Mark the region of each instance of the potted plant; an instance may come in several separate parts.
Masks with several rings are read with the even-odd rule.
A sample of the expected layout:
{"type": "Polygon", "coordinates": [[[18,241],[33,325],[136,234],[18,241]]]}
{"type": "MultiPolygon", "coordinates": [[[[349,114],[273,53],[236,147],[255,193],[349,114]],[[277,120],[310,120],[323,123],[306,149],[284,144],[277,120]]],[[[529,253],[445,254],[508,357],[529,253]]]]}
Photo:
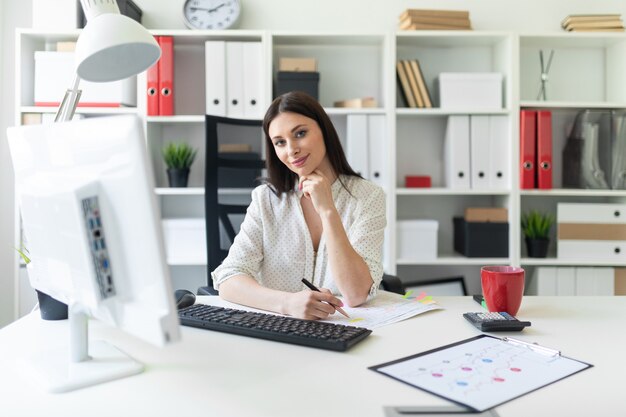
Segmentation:
{"type": "Polygon", "coordinates": [[[542,213],[536,210],[531,210],[528,212],[523,214],[521,220],[522,231],[524,232],[527,247],[528,257],[543,258],[547,257],[548,249],[550,240],[549,237],[551,228],[555,220],[554,216],[548,213],[542,213]]]}
{"type": "Polygon", "coordinates": [[[167,171],[169,184],[170,187],[185,187],[187,186],[190,168],[197,154],[197,150],[192,148],[189,144],[183,142],[181,143],[170,143],[165,146],[162,151],[164,161],[167,167],[167,171]]]}
{"type": "MultiPolygon", "coordinates": [[[[41,318],[45,320],[63,320],[68,318],[68,306],[64,303],[36,289],[36,290],[41,318]]],[[[16,250],[27,267],[31,262],[29,255],[29,251],[24,247],[21,249],[16,248],[16,250]]]]}

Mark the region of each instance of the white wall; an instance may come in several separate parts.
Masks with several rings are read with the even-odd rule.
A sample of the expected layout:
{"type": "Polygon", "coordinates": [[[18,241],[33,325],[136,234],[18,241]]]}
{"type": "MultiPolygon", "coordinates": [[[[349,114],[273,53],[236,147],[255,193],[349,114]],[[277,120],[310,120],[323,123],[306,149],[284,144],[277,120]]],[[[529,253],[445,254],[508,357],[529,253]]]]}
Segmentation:
{"type": "MultiPolygon", "coordinates": [[[[399,14],[406,8],[432,8],[469,10],[474,30],[495,30],[529,32],[561,31],[559,23],[567,14],[598,13],[620,13],[626,16],[626,1],[622,0],[242,0],[243,12],[239,27],[246,29],[262,29],[300,31],[329,31],[344,32],[387,31],[396,29],[399,14]]],[[[150,28],[184,28],[182,17],[182,6],[185,0],[134,0],[144,11],[144,24],[150,28]]]]}
{"type": "MultiPolygon", "coordinates": [[[[594,13],[620,13],[626,17],[626,1],[620,0],[401,0],[242,0],[243,12],[239,28],[269,30],[344,32],[381,32],[394,30],[397,24],[398,15],[407,8],[469,9],[474,30],[495,30],[525,32],[560,32],[559,22],[568,14],[594,13]]],[[[14,28],[31,26],[32,0],[0,0],[0,70],[1,90],[0,101],[0,319],[0,327],[12,320],[14,308],[13,221],[13,179],[5,136],[6,127],[14,124],[14,28]]],[[[143,24],[149,28],[176,29],[183,28],[182,7],[184,0],[134,0],[144,11],[143,24]]]]}
{"type": "Polygon", "coordinates": [[[17,0],[0,0],[0,62],[0,81],[2,79],[0,99],[0,327],[12,321],[14,317],[15,302],[14,273],[16,267],[15,263],[14,240],[14,222],[13,177],[8,147],[6,139],[6,128],[14,124],[14,106],[15,90],[14,85],[15,63],[15,27],[28,27],[31,23],[31,1],[17,0]]]}

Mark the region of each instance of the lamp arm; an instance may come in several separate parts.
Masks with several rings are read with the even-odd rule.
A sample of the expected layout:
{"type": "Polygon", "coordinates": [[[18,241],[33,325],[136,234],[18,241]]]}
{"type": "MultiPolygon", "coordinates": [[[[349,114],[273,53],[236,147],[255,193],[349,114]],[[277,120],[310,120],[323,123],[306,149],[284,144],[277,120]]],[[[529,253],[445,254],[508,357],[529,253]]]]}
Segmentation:
{"type": "Polygon", "coordinates": [[[78,89],[78,87],[80,80],[80,76],[76,75],[72,88],[67,90],[64,97],[62,102],[56,114],[54,122],[61,122],[70,121],[73,117],[75,113],[77,105],[80,99],[82,91],[78,89]]]}

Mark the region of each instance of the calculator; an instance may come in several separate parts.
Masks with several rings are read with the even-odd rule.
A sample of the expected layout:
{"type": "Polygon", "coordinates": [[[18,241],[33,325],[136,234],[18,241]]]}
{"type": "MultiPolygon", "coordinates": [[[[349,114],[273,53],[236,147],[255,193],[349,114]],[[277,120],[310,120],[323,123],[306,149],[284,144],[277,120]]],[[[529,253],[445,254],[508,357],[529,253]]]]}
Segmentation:
{"type": "Polygon", "coordinates": [[[528,321],[521,321],[506,312],[479,312],[477,313],[464,313],[463,316],[478,329],[485,332],[506,331],[520,331],[532,324],[528,321]]]}

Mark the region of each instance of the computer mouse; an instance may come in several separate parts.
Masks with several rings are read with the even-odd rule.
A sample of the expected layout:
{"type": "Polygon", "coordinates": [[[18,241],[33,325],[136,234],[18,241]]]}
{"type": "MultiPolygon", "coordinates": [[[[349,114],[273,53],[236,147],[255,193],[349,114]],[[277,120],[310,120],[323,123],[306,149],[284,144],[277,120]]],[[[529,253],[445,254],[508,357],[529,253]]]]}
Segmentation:
{"type": "Polygon", "coordinates": [[[179,310],[190,306],[195,303],[196,297],[194,293],[190,291],[184,289],[180,289],[175,291],[175,299],[176,305],[179,310]]]}

